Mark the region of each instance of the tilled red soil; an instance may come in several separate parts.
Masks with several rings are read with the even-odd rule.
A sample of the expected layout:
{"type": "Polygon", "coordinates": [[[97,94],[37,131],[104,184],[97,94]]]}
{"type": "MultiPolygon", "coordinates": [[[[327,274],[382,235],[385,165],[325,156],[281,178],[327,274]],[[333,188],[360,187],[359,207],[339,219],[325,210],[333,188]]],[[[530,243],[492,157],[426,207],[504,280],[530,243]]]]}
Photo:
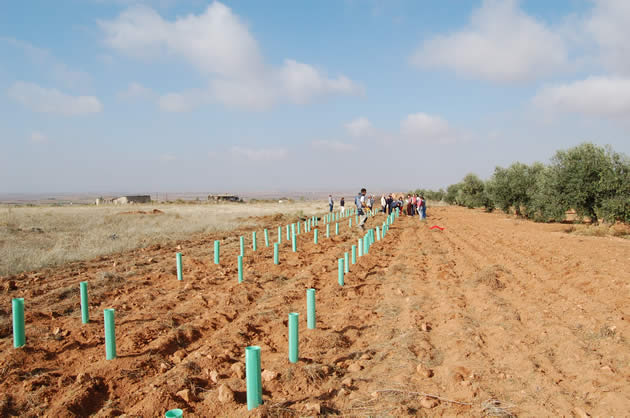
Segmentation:
{"type": "MultiPolygon", "coordinates": [[[[300,235],[297,254],[283,236],[280,266],[273,265],[272,248],[265,248],[260,231],[258,252],[246,251],[244,284],[237,284],[238,235],[251,239],[251,229],[204,237],[2,279],[4,300],[0,309],[0,416],[163,416],[168,409],[182,408],[187,416],[307,416],[319,413],[352,416],[444,415],[449,416],[626,416],[630,407],[630,347],[626,338],[630,329],[630,240],[577,236],[564,233],[565,225],[536,224],[501,215],[451,207],[431,209],[427,222],[400,216],[383,241],[376,242],[345,277],[345,287],[337,285],[337,261],[363,234],[341,221],[341,235],[326,239],[320,223],[320,244],[313,244],[312,233],[300,235]],[[243,349],[250,344],[262,347],[264,406],[247,412],[243,349]],[[12,349],[10,300],[25,297],[27,345],[22,349],[12,349]],[[103,311],[106,307],[116,309],[117,360],[105,361],[103,311]],[[287,313],[300,313],[300,361],[295,364],[288,363],[287,313]],[[80,324],[79,281],[89,281],[91,324],[80,324]],[[306,328],[306,288],[317,288],[317,330],[306,328]],[[178,244],[183,254],[184,281],[176,281],[175,258],[178,244]],[[213,240],[222,239],[222,265],[212,264],[213,240]]],[[[261,218],[258,230],[269,226],[273,242],[276,228],[291,219],[261,218]]],[[[370,228],[382,224],[384,216],[369,219],[370,228]]]]}

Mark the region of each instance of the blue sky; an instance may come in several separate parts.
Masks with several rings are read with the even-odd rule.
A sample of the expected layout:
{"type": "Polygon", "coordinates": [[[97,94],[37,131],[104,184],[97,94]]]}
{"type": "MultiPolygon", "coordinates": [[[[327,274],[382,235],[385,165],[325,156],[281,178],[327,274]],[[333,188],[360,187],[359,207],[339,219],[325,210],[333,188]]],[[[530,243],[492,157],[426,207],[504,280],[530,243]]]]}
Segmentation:
{"type": "Polygon", "coordinates": [[[280,1],[261,2],[243,1],[212,2],[197,0],[62,0],[0,3],[0,193],[95,192],[338,190],[361,187],[396,190],[414,187],[445,187],[471,171],[488,178],[496,165],[548,160],[556,150],[591,141],[630,155],[630,2],[624,0],[486,1],[337,0],[310,2],[280,1]]]}

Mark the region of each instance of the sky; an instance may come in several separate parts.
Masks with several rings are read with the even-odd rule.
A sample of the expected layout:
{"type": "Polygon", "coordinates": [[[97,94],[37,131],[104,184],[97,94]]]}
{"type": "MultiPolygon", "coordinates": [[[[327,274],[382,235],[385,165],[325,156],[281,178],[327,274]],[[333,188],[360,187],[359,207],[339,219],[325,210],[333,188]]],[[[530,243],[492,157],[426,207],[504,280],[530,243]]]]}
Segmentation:
{"type": "Polygon", "coordinates": [[[587,142],[611,146],[617,151],[630,155],[630,0],[432,0],[205,1],[197,0],[32,0],[0,2],[0,193],[53,193],[197,191],[222,192],[375,189],[391,191],[449,186],[471,171],[487,179],[497,166],[548,161],[556,151],[587,142]]]}

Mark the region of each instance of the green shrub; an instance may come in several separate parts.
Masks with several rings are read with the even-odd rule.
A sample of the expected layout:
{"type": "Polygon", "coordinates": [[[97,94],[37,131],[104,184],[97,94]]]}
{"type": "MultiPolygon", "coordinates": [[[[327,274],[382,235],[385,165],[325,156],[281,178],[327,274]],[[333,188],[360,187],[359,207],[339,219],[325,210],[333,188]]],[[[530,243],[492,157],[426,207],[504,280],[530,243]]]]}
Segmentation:
{"type": "Polygon", "coordinates": [[[612,162],[605,149],[590,143],[585,143],[573,148],[556,152],[551,162],[546,179],[542,179],[538,187],[538,206],[543,220],[559,220],[560,212],[564,213],[567,209],[574,209],[580,219],[588,216],[594,224],[598,219],[597,212],[606,196],[602,187],[607,175],[612,169],[612,162]]]}
{"type": "Polygon", "coordinates": [[[630,222],[630,160],[627,156],[614,152],[610,147],[604,148],[587,142],[572,148],[556,152],[548,166],[536,162],[530,166],[517,162],[507,168],[497,167],[491,179],[485,183],[474,174],[467,175],[461,182],[448,187],[443,199],[450,204],[457,204],[471,208],[484,206],[491,211],[495,205],[507,213],[513,210],[518,215],[523,215],[534,220],[544,222],[564,220],[567,209],[574,209],[579,219],[587,217],[595,224],[600,219],[610,222],[630,222]]]}
{"type": "Polygon", "coordinates": [[[601,205],[596,210],[598,216],[603,219],[609,222],[621,221],[624,222],[630,222],[630,159],[626,156],[622,154],[616,153],[609,149],[608,154],[610,161],[610,169],[604,174],[600,183],[600,188],[602,196],[601,205]]]}
{"type": "Polygon", "coordinates": [[[426,200],[437,201],[442,201],[445,199],[446,193],[442,188],[436,191],[428,189],[417,189],[414,191],[409,191],[408,194],[416,194],[419,196],[424,196],[426,200]]]}
{"type": "Polygon", "coordinates": [[[457,204],[457,196],[459,189],[460,185],[458,182],[457,184],[453,184],[447,187],[447,189],[446,193],[444,197],[445,202],[449,204],[457,204]]]}
{"type": "Polygon", "coordinates": [[[487,192],[484,182],[477,175],[470,173],[459,184],[455,200],[457,204],[470,208],[483,207],[490,211],[494,210],[494,205],[487,192]]]}
{"type": "Polygon", "coordinates": [[[508,213],[513,209],[517,215],[521,215],[523,210],[527,213],[537,189],[537,181],[538,175],[545,167],[540,163],[535,163],[530,166],[518,162],[513,164],[509,168],[496,167],[493,176],[487,183],[487,190],[490,197],[496,205],[506,213],[508,213]]]}

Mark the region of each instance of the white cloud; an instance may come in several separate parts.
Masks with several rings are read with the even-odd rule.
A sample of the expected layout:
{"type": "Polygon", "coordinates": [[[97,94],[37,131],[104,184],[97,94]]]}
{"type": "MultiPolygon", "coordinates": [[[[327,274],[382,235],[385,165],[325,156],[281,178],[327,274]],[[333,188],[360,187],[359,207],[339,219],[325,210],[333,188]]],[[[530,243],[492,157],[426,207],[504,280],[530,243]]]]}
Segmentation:
{"type": "Polygon", "coordinates": [[[484,0],[481,8],[473,12],[469,26],[461,31],[426,40],[411,58],[411,63],[420,68],[445,68],[467,77],[499,82],[517,82],[531,80],[551,73],[567,65],[567,48],[562,37],[544,24],[520,10],[517,0],[484,0]]]}
{"type": "Polygon", "coordinates": [[[288,150],[284,148],[262,148],[258,149],[238,146],[233,146],[230,151],[234,157],[241,158],[245,158],[252,161],[273,161],[286,159],[288,155],[288,150]]]}
{"type": "Polygon", "coordinates": [[[630,118],[630,79],[614,77],[591,77],[586,79],[567,84],[545,87],[534,97],[533,103],[543,109],[552,112],[556,111],[578,113],[589,116],[596,116],[614,118],[630,118]]]}
{"type": "Polygon", "coordinates": [[[344,76],[340,76],[335,79],[330,79],[310,65],[287,59],[279,72],[281,82],[289,97],[293,102],[302,104],[307,102],[316,96],[331,93],[355,95],[363,94],[363,88],[356,83],[344,76]]]}
{"type": "Polygon", "coordinates": [[[84,114],[97,113],[102,111],[102,106],[100,102],[96,97],[90,96],[73,96],[65,94],[56,89],[50,89],[41,87],[33,83],[29,83],[18,81],[11,86],[8,90],[8,96],[33,111],[45,113],[49,113],[65,115],[80,115],[84,114]]]}
{"type": "Polygon", "coordinates": [[[594,0],[595,5],[590,15],[585,22],[585,31],[587,35],[591,37],[598,47],[600,57],[607,68],[617,74],[630,75],[630,35],[630,2],[625,0],[594,0]]]}
{"type": "Polygon", "coordinates": [[[402,136],[410,140],[414,141],[430,143],[450,143],[455,141],[458,135],[449,125],[447,121],[438,116],[434,116],[423,113],[408,114],[408,116],[402,120],[400,128],[402,136]]]}
{"type": "Polygon", "coordinates": [[[189,90],[181,93],[170,93],[160,96],[158,100],[158,105],[161,110],[168,112],[184,112],[192,110],[208,102],[209,100],[207,92],[202,90],[189,90]]]}
{"type": "Polygon", "coordinates": [[[212,94],[215,99],[229,107],[250,109],[255,110],[263,110],[268,108],[276,101],[277,93],[270,85],[259,80],[250,80],[216,79],[211,82],[211,86],[212,94]]]}
{"type": "Polygon", "coordinates": [[[132,82],[128,85],[127,89],[118,93],[118,98],[125,100],[150,100],[155,97],[155,93],[151,89],[144,86],[136,82],[132,82]]]}
{"type": "Polygon", "coordinates": [[[205,73],[213,73],[229,77],[254,75],[263,68],[263,61],[256,41],[250,34],[245,24],[226,6],[218,2],[214,2],[200,15],[189,15],[177,18],[174,22],[165,21],[155,10],[145,6],[139,6],[126,10],[116,20],[99,22],[106,35],[105,42],[113,48],[134,56],[143,56],[149,51],[156,52],[160,50],[183,57],[205,73]]]}
{"type": "Polygon", "coordinates": [[[28,42],[8,37],[0,37],[0,45],[5,45],[22,54],[36,66],[38,70],[42,71],[51,79],[58,83],[62,84],[68,88],[85,88],[89,86],[91,82],[91,78],[89,74],[83,71],[71,68],[57,58],[47,50],[35,46],[28,42]]]}
{"type": "Polygon", "coordinates": [[[356,150],[356,145],[337,141],[323,140],[316,140],[311,143],[311,146],[315,149],[324,151],[343,152],[350,152],[356,150]]]}
{"type": "Polygon", "coordinates": [[[363,117],[359,117],[345,125],[346,130],[351,136],[360,138],[361,137],[367,137],[371,136],[375,134],[375,130],[371,122],[367,118],[363,117]]]}
{"type": "Polygon", "coordinates": [[[287,59],[281,68],[271,68],[266,64],[257,41],[252,35],[245,23],[226,6],[216,0],[202,14],[179,17],[172,21],[165,20],[154,10],[145,6],[135,6],[121,13],[115,20],[98,22],[105,35],[105,43],[112,48],[128,55],[139,58],[150,58],[156,56],[180,56],[209,79],[209,94],[216,100],[228,106],[255,109],[266,109],[280,98],[298,103],[305,103],[316,97],[328,94],[362,94],[363,88],[342,74],[335,78],[330,78],[310,65],[287,59]]]}
{"type": "Polygon", "coordinates": [[[44,134],[38,131],[33,131],[30,136],[30,142],[39,144],[48,142],[48,137],[44,134]]]}

